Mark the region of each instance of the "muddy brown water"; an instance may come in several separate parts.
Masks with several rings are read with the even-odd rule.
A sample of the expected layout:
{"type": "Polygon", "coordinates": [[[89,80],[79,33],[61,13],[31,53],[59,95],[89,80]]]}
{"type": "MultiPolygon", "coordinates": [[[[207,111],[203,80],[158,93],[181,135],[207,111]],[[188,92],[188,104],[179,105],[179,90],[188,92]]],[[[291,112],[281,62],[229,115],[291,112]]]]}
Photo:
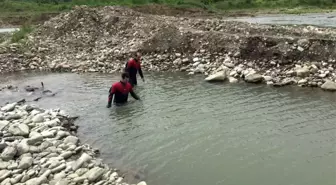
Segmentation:
{"type": "Polygon", "coordinates": [[[205,83],[202,76],[188,76],[178,73],[145,73],[147,81],[138,85],[135,90],[142,99],[141,103],[130,98],[128,106],[106,109],[107,92],[110,84],[120,78],[115,75],[91,74],[60,74],[25,73],[12,75],[2,75],[0,79],[1,86],[11,84],[19,86],[20,92],[0,91],[0,103],[11,102],[24,98],[28,100],[34,99],[38,94],[29,95],[22,90],[25,85],[39,86],[40,81],[44,82],[46,88],[59,93],[54,97],[46,97],[34,103],[46,108],[61,108],[72,114],[81,116],[77,122],[80,126],[79,135],[82,141],[88,143],[101,150],[101,157],[109,164],[124,171],[128,171],[147,181],[149,185],[205,185],[229,184],[250,185],[336,185],[336,94],[314,89],[293,87],[275,88],[264,85],[217,83],[205,83]]]}

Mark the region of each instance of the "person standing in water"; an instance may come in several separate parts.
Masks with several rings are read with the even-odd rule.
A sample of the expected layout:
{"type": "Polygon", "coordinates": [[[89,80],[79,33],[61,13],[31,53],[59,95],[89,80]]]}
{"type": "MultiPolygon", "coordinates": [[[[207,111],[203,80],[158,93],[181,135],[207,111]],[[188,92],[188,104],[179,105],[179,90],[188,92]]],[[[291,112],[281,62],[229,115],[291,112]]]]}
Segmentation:
{"type": "Polygon", "coordinates": [[[137,85],[137,76],[136,78],[138,71],[141,78],[142,78],[143,82],[145,81],[144,78],[141,67],[141,61],[140,63],[141,58],[141,54],[140,52],[136,52],[133,58],[132,58],[126,63],[125,68],[125,72],[128,72],[130,77],[130,82],[133,87],[136,85],[137,85]]]}
{"type": "Polygon", "coordinates": [[[128,94],[130,93],[133,98],[137,100],[140,100],[139,96],[137,96],[133,90],[132,85],[127,81],[129,81],[129,77],[128,73],[124,72],[125,73],[122,73],[120,82],[117,82],[113,84],[109,91],[108,101],[107,108],[110,108],[112,103],[112,99],[114,99],[113,102],[114,103],[117,105],[123,104],[127,102],[128,98],[128,94]]]}

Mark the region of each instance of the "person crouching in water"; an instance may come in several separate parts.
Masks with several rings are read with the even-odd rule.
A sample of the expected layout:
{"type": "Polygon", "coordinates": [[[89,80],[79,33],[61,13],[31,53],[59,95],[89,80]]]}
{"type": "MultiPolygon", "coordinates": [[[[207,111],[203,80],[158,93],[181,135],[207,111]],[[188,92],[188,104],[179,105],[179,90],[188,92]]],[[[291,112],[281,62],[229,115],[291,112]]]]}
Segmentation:
{"type": "Polygon", "coordinates": [[[121,76],[122,79],[120,81],[113,84],[109,91],[108,101],[107,108],[110,108],[112,103],[112,98],[114,103],[117,105],[123,104],[127,102],[128,98],[128,94],[130,93],[133,98],[137,100],[140,100],[139,96],[137,96],[133,90],[132,85],[128,82],[129,78],[129,74],[125,72],[123,72],[121,76]],[[113,99],[113,95],[114,97],[113,99]]]}
{"type": "Polygon", "coordinates": [[[133,87],[136,85],[137,85],[137,72],[139,72],[139,74],[143,81],[144,83],[144,77],[142,72],[140,60],[141,58],[141,54],[140,52],[136,52],[134,57],[129,60],[126,64],[125,67],[125,72],[128,72],[130,77],[130,82],[133,87]]]}

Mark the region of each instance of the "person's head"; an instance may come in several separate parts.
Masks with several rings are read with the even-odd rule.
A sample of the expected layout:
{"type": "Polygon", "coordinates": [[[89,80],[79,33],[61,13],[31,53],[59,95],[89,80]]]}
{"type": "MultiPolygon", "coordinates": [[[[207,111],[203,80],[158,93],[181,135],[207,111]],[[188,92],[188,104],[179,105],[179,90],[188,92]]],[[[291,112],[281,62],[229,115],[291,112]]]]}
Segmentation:
{"type": "Polygon", "coordinates": [[[123,72],[121,75],[121,79],[122,77],[121,81],[126,83],[127,81],[128,83],[129,78],[129,74],[127,72],[123,72]]]}
{"type": "Polygon", "coordinates": [[[134,53],[134,58],[138,60],[139,61],[141,57],[141,53],[138,51],[134,53]]]}

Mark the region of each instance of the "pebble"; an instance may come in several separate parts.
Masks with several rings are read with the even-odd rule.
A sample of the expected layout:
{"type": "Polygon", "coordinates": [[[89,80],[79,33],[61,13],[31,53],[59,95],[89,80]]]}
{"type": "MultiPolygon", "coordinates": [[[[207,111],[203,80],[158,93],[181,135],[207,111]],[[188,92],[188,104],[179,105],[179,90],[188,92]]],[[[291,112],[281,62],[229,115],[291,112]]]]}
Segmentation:
{"type": "Polygon", "coordinates": [[[7,161],[12,160],[17,153],[17,151],[16,147],[12,146],[7,146],[3,151],[1,154],[1,159],[5,161],[7,161]]]}
{"type": "Polygon", "coordinates": [[[2,181],[11,175],[11,172],[8,170],[0,170],[0,181],[2,181]]]}
{"type": "Polygon", "coordinates": [[[27,169],[32,166],[33,162],[33,158],[29,156],[25,157],[23,157],[20,162],[18,168],[23,169],[27,169]]]}
{"type": "Polygon", "coordinates": [[[29,128],[26,124],[14,124],[10,126],[8,130],[10,133],[16,136],[28,136],[29,134],[30,129],[29,128]]]}
{"type": "Polygon", "coordinates": [[[16,105],[18,104],[16,103],[12,103],[8,104],[2,107],[0,110],[6,112],[10,112],[14,110],[16,105]]]}
{"type": "MultiPolygon", "coordinates": [[[[99,159],[96,158],[96,150],[86,145],[80,145],[79,139],[67,130],[56,116],[58,116],[57,112],[47,111],[40,109],[34,108],[19,120],[12,122],[1,120],[0,125],[7,140],[11,140],[11,143],[0,143],[0,148],[1,152],[0,159],[0,177],[1,185],[4,184],[45,185],[76,185],[76,183],[85,184],[89,185],[90,183],[99,185],[108,184],[108,181],[111,177],[118,178],[116,173],[112,173],[111,169],[99,159]]],[[[5,109],[14,112],[25,109],[29,105],[15,105],[13,109],[9,107],[5,109]]],[[[0,116],[8,113],[4,111],[0,111],[0,116]]],[[[67,124],[72,124],[69,119],[67,124]]]]}
{"type": "Polygon", "coordinates": [[[32,120],[34,123],[39,123],[44,121],[44,117],[40,114],[39,114],[35,116],[34,116],[32,120]]]}

